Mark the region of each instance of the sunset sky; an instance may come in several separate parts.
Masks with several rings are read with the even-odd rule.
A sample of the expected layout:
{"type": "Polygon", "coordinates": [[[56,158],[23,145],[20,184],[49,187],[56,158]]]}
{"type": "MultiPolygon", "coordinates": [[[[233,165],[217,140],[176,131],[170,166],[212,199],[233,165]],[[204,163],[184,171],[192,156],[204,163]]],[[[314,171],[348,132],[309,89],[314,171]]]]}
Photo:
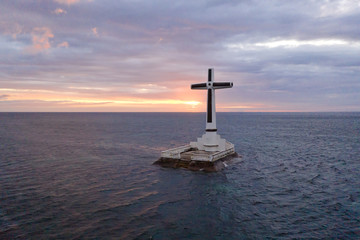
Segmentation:
{"type": "Polygon", "coordinates": [[[169,112],[206,111],[206,91],[190,91],[190,84],[207,81],[207,68],[215,68],[215,81],[233,81],[234,88],[216,91],[217,111],[249,111],[253,112],[284,111],[360,111],[360,1],[356,0],[201,0],[177,1],[146,0],[0,0],[0,111],[69,112],[169,112]]]}

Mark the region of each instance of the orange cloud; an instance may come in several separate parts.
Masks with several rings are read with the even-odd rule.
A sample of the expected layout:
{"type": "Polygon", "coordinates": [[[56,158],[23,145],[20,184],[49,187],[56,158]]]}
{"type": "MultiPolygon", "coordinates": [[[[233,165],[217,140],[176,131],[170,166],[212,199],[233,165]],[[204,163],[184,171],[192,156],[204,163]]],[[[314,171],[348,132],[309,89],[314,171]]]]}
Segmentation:
{"type": "Polygon", "coordinates": [[[68,48],[69,46],[68,42],[65,41],[57,45],[57,47],[63,47],[68,48]]]}
{"type": "Polygon", "coordinates": [[[56,2],[61,4],[65,4],[70,5],[75,4],[81,1],[79,0],[53,0],[56,2]]]}
{"type": "Polygon", "coordinates": [[[52,12],[58,15],[62,14],[66,14],[68,12],[66,10],[59,8],[56,9],[52,12]]]}
{"type": "Polygon", "coordinates": [[[38,28],[34,28],[31,34],[32,36],[32,45],[30,49],[27,50],[31,53],[37,53],[50,48],[51,46],[49,39],[54,37],[54,35],[52,33],[50,28],[44,27],[36,27],[38,28]]]}
{"type": "Polygon", "coordinates": [[[79,3],[80,1],[82,2],[86,1],[89,2],[93,2],[93,0],[53,0],[56,2],[60,4],[72,5],[73,4],[79,3]]]}
{"type": "Polygon", "coordinates": [[[126,97],[106,98],[98,98],[82,96],[73,91],[61,91],[41,89],[27,89],[5,88],[0,88],[0,92],[4,93],[4,95],[0,95],[0,101],[16,101],[29,102],[31,105],[34,101],[38,102],[41,101],[44,106],[46,105],[50,107],[53,106],[52,112],[63,107],[65,107],[70,110],[74,108],[78,111],[103,111],[141,111],[139,112],[148,111],[167,111],[171,112],[178,111],[182,112],[185,111],[203,111],[204,109],[202,103],[190,98],[182,100],[177,98],[156,99],[144,98],[130,98],[126,97]]]}
{"type": "Polygon", "coordinates": [[[98,37],[99,36],[98,33],[97,28],[95,27],[91,29],[92,33],[96,36],[98,37]]]}

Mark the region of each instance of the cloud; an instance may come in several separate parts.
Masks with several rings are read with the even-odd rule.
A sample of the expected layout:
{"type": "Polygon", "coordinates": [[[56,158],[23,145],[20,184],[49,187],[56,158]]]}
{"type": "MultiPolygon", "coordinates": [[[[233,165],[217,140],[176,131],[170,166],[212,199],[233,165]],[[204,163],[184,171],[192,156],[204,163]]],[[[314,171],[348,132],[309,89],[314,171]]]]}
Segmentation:
{"type": "Polygon", "coordinates": [[[14,39],[17,39],[17,36],[23,32],[23,27],[19,24],[15,22],[11,22],[1,21],[1,18],[0,20],[0,30],[3,34],[8,35],[12,35],[10,36],[14,39]]]}
{"type": "Polygon", "coordinates": [[[58,15],[65,14],[67,13],[67,11],[63,9],[59,8],[57,8],[52,12],[58,15]]]}
{"type": "Polygon", "coordinates": [[[270,48],[277,48],[281,47],[286,48],[295,48],[303,46],[312,46],[321,47],[326,46],[349,45],[355,45],[360,46],[360,42],[351,42],[339,39],[319,39],[307,40],[287,39],[269,39],[268,41],[264,42],[257,42],[249,44],[237,44],[235,43],[226,45],[229,49],[233,50],[242,49],[253,49],[261,47],[270,48]]]}
{"type": "Polygon", "coordinates": [[[95,27],[91,29],[92,33],[97,37],[99,36],[98,32],[96,27],[95,27]]]}
{"type": "Polygon", "coordinates": [[[81,1],[79,0],[53,0],[56,2],[60,4],[64,4],[69,5],[75,4],[81,1]]]}
{"type": "Polygon", "coordinates": [[[93,2],[93,0],[54,0],[54,2],[56,2],[60,4],[69,5],[69,6],[75,4],[82,2],[93,2]]]}
{"type": "Polygon", "coordinates": [[[65,41],[57,45],[57,47],[63,47],[68,48],[69,46],[68,42],[65,41]]]}
{"type": "Polygon", "coordinates": [[[325,3],[321,4],[320,11],[320,17],[339,16],[345,15],[353,12],[360,7],[360,3],[359,1],[349,0],[343,0],[341,1],[335,1],[334,0],[332,4],[325,3]]]}
{"type": "Polygon", "coordinates": [[[216,93],[219,105],[224,109],[241,110],[243,106],[261,106],[255,109],[314,110],[341,109],[351,105],[360,108],[360,83],[357,78],[360,74],[360,48],[359,35],[360,10],[358,1],[343,0],[265,1],[246,0],[242,1],[225,0],[189,1],[174,2],[158,0],[156,5],[146,0],[128,1],[105,0],[84,4],[89,0],[68,1],[64,0],[44,1],[29,0],[25,1],[0,1],[0,9],[4,10],[0,17],[0,56],[4,56],[0,68],[2,87],[16,89],[59,90],[70,99],[82,96],[107,102],[118,96],[130,98],[159,99],[179,99],[183,101],[206,101],[204,93],[189,90],[189,84],[206,80],[206,69],[214,66],[216,81],[234,81],[234,88],[216,93]],[[48,54],[21,54],[26,45],[32,53],[48,52],[48,54]],[[65,14],[67,9],[66,17],[55,17],[65,14]]]}
{"type": "Polygon", "coordinates": [[[31,33],[32,37],[32,45],[31,47],[27,49],[27,52],[35,54],[48,49],[51,47],[50,39],[54,37],[50,28],[46,27],[35,27],[31,33]]]}
{"type": "Polygon", "coordinates": [[[4,99],[5,101],[10,95],[3,94],[5,95],[0,95],[0,100],[4,99]]]}

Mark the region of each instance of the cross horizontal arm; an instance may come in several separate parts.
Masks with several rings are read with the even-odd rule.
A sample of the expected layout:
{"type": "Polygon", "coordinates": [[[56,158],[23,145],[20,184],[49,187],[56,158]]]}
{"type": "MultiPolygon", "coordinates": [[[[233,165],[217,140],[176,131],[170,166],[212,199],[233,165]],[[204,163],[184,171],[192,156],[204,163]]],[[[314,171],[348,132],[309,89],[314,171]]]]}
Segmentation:
{"type": "Polygon", "coordinates": [[[213,88],[216,89],[228,88],[232,88],[233,87],[233,83],[231,82],[214,82],[213,84],[213,88]]]}
{"type": "Polygon", "coordinates": [[[192,84],[191,86],[191,89],[196,89],[194,90],[199,89],[207,89],[207,84],[205,83],[200,83],[196,84],[192,84]]]}

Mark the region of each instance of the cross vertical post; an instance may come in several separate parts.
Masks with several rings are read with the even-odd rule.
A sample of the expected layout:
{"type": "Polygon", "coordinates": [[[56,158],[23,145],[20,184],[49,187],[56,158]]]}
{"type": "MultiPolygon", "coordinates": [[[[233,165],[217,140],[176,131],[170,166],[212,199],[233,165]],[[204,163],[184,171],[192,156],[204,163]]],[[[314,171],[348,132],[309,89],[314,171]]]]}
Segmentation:
{"type": "Polygon", "coordinates": [[[211,131],[217,132],[216,125],[216,117],[215,98],[215,92],[213,87],[214,77],[214,72],[212,68],[210,69],[208,69],[208,79],[207,86],[208,84],[207,103],[207,114],[206,131],[212,132],[211,131]]]}

